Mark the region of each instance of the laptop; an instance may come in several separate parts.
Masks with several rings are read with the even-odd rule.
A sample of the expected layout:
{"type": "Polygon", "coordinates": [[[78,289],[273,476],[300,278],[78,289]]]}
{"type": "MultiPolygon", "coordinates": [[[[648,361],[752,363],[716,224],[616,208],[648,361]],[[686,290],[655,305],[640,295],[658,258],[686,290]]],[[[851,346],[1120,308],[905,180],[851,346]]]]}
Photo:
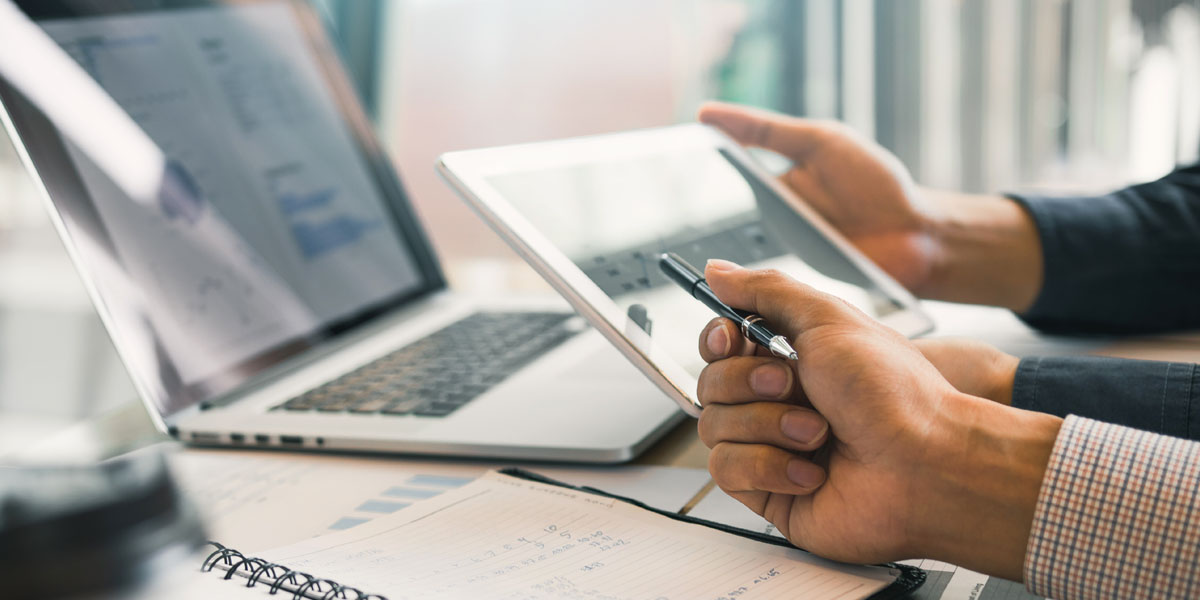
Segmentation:
{"type": "Polygon", "coordinates": [[[448,290],[438,261],[389,161],[377,141],[317,14],[302,1],[29,0],[0,5],[0,36],[22,52],[0,59],[0,117],[48,202],[50,214],[123,361],[157,425],[175,438],[194,444],[594,462],[628,461],[684,417],[675,404],[557,298],[543,302],[468,298],[448,290]]]}

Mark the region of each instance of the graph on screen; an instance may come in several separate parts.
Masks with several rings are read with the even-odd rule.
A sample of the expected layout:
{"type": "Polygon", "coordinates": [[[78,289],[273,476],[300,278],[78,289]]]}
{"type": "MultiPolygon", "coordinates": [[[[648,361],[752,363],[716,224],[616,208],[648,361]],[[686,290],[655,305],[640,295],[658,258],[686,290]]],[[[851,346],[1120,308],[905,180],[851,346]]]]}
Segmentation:
{"type": "Polygon", "coordinates": [[[343,192],[336,186],[319,181],[303,163],[292,162],[267,170],[265,176],[279,212],[286,220],[294,241],[304,258],[311,261],[319,259],[340,249],[358,244],[369,233],[382,225],[378,219],[358,217],[339,200],[343,192]]]}

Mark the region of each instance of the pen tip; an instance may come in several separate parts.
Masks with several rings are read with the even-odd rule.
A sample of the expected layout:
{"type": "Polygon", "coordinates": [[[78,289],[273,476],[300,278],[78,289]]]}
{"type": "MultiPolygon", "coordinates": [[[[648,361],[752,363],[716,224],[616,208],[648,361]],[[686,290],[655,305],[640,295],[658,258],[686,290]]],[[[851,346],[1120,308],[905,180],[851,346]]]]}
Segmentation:
{"type": "Polygon", "coordinates": [[[781,358],[785,357],[791,360],[798,360],[798,354],[788,341],[782,336],[777,335],[769,340],[768,347],[772,354],[781,358]]]}

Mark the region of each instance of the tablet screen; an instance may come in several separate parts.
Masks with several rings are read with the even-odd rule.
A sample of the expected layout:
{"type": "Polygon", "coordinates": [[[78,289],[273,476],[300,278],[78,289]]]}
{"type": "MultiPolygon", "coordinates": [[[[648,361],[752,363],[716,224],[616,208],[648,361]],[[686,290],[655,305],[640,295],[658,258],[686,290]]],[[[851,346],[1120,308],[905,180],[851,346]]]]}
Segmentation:
{"type": "Polygon", "coordinates": [[[905,307],[889,295],[820,232],[723,149],[707,148],[500,173],[487,177],[488,183],[597,285],[663,350],[695,376],[704,368],[697,349],[699,332],[715,314],[661,274],[657,256],[673,251],[701,270],[709,258],[721,258],[754,268],[775,267],[808,284],[838,296],[879,319],[905,307]]]}

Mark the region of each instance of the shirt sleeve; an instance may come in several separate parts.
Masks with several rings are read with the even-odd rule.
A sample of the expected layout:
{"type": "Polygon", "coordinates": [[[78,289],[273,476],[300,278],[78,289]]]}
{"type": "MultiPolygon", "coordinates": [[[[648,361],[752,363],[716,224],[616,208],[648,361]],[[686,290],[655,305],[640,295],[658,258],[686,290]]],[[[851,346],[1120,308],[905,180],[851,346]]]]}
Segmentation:
{"type": "Polygon", "coordinates": [[[1061,600],[1124,598],[1186,599],[1200,597],[1200,443],[1169,437],[1073,416],[1063,422],[1040,490],[1024,564],[1024,579],[1032,593],[1061,600]]]}
{"type": "Polygon", "coordinates": [[[1200,367],[1195,364],[1134,360],[1092,356],[1071,356],[1067,357],[1030,357],[1022,359],[1017,368],[1013,384],[1012,405],[1018,408],[1047,413],[1062,417],[1076,415],[1165,435],[1189,439],[1200,439],[1200,367]]]}
{"type": "Polygon", "coordinates": [[[1057,198],[1020,195],[1009,195],[1025,207],[1034,220],[1043,247],[1044,285],[1032,307],[1021,317],[1032,326],[1049,331],[1079,333],[1132,333],[1200,328],[1200,163],[1178,170],[1159,180],[1096,197],[1057,198]]]}

